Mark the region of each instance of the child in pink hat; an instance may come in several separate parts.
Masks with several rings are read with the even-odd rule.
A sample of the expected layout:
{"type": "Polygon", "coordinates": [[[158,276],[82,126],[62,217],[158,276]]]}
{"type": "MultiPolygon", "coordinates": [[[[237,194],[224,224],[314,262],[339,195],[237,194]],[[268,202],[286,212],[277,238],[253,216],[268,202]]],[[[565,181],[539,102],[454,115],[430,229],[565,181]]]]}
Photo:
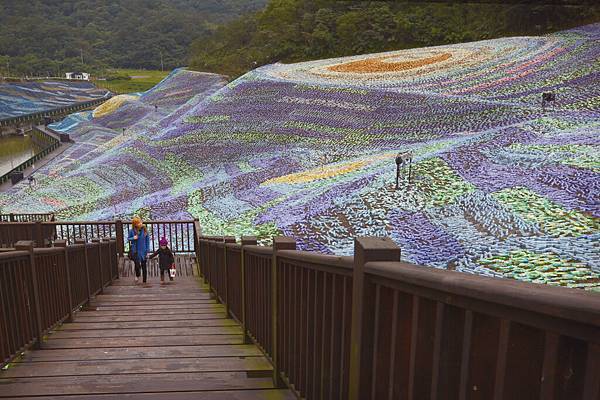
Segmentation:
{"type": "Polygon", "coordinates": [[[160,272],[161,284],[164,284],[164,277],[165,271],[169,277],[170,282],[174,280],[169,273],[169,269],[174,268],[174,256],[172,251],[168,246],[168,240],[164,237],[159,240],[159,248],[155,252],[151,254],[150,258],[155,258],[158,254],[159,258],[159,264],[160,272]]]}

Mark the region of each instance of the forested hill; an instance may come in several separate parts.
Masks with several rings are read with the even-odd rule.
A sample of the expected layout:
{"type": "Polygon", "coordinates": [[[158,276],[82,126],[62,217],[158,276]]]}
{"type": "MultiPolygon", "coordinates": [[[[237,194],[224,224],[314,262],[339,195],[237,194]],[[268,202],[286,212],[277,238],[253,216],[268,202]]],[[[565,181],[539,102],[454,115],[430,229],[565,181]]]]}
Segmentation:
{"type": "Polygon", "coordinates": [[[162,54],[165,70],[186,64],[190,43],[196,38],[208,32],[217,25],[250,12],[254,12],[265,5],[267,0],[115,0],[107,1],[85,0],[2,0],[0,4],[0,75],[45,74],[54,74],[70,70],[96,71],[106,67],[145,68],[160,68],[162,54]],[[84,65],[80,64],[83,52],[84,65]]]}
{"type": "Polygon", "coordinates": [[[465,42],[509,36],[526,35],[538,35],[600,21],[600,7],[592,1],[558,0],[543,3],[532,1],[440,2],[413,2],[302,0],[270,0],[268,6],[253,15],[244,16],[221,26],[196,40],[192,46],[190,64],[195,69],[225,74],[235,77],[257,66],[281,61],[292,62],[427,46],[465,42]]]}

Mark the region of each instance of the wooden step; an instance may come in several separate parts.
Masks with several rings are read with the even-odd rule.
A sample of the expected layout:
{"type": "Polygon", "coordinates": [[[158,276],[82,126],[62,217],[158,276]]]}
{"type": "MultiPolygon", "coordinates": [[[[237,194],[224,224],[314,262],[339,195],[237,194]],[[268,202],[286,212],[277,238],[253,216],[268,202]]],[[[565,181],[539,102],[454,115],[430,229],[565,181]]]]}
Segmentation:
{"type": "Polygon", "coordinates": [[[131,278],[121,279],[92,299],[89,305],[74,314],[74,322],[62,324],[47,335],[39,350],[29,350],[6,370],[0,372],[0,399],[9,398],[47,400],[115,400],[119,399],[146,400],[172,399],[179,400],[203,399],[224,400],[291,400],[296,399],[289,390],[278,389],[273,386],[271,364],[255,345],[244,344],[241,326],[225,315],[225,307],[214,300],[197,276],[178,277],[175,282],[161,286],[156,278],[150,278],[147,286],[134,285],[131,278]]]}

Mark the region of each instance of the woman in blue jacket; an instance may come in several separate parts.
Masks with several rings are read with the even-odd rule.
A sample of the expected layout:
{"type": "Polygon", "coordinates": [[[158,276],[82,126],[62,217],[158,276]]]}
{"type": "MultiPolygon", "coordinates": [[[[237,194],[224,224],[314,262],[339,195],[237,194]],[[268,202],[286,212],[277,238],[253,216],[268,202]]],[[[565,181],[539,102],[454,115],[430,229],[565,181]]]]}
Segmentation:
{"type": "Polygon", "coordinates": [[[138,284],[140,273],[140,268],[143,275],[143,283],[146,283],[147,279],[147,262],[146,258],[150,245],[148,232],[140,217],[135,216],[132,220],[132,227],[129,231],[128,238],[130,249],[130,258],[134,261],[136,278],[134,283],[138,284]]]}

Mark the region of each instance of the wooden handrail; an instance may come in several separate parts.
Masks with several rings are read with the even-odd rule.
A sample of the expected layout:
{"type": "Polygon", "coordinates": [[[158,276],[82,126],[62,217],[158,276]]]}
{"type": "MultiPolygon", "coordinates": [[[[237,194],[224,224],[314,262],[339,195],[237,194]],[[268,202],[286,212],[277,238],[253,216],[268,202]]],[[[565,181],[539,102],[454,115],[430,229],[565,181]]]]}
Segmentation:
{"type": "Polygon", "coordinates": [[[114,240],[109,239],[91,244],[78,244],[68,245],[63,241],[57,241],[57,247],[49,248],[34,248],[34,241],[20,241],[16,243],[16,250],[0,253],[0,369],[24,350],[32,346],[39,347],[44,335],[58,324],[72,317],[73,312],[90,300],[90,292],[98,292],[114,278],[116,273],[116,246],[114,240]],[[95,268],[91,273],[93,278],[91,287],[87,262],[88,258],[87,252],[104,250],[104,257],[97,253],[92,264],[95,268]]]}
{"type": "Polygon", "coordinates": [[[0,261],[9,260],[15,258],[21,257],[30,254],[26,251],[18,251],[13,249],[12,251],[0,252],[0,261]]]}
{"type": "Polygon", "coordinates": [[[242,245],[238,243],[225,243],[224,246],[228,249],[230,249],[236,251],[241,251],[242,247],[242,245]]]}
{"type": "Polygon", "coordinates": [[[54,214],[50,213],[9,213],[7,214],[0,214],[0,222],[34,222],[39,220],[48,222],[54,218],[54,214]]]}
{"type": "MultiPolygon", "coordinates": [[[[23,222],[0,222],[0,245],[11,246],[18,240],[36,240],[40,242],[40,246],[50,245],[53,240],[65,239],[72,243],[77,239],[91,240],[93,237],[116,236],[118,253],[123,255],[128,247],[127,238],[128,223],[121,221],[45,221],[23,222]]],[[[197,220],[184,220],[180,221],[172,220],[152,220],[145,222],[149,232],[151,240],[150,245],[151,251],[155,250],[161,237],[166,236],[169,241],[174,252],[183,253],[195,253],[196,239],[196,233],[199,224],[197,220]]]]}
{"type": "MultiPolygon", "coordinates": [[[[49,224],[62,225],[109,225],[114,224],[117,222],[114,220],[84,221],[80,221],[74,220],[64,221],[59,220],[55,221],[45,221],[49,224]]],[[[149,220],[144,222],[144,224],[150,224],[154,225],[159,224],[171,224],[175,223],[184,224],[192,224],[196,222],[195,220],[149,220]]],[[[125,226],[131,226],[130,221],[122,221],[125,226]]]]}
{"type": "Polygon", "coordinates": [[[307,251],[293,250],[282,250],[277,254],[283,259],[293,260],[310,264],[322,265],[350,270],[353,268],[354,258],[350,256],[337,256],[333,255],[316,253],[307,251]]]}
{"type": "Polygon", "coordinates": [[[244,250],[249,254],[264,255],[271,256],[273,252],[273,248],[269,246],[250,245],[248,246],[244,246],[244,250]]]}
{"type": "MultiPolygon", "coordinates": [[[[415,287],[443,292],[445,296],[457,296],[469,298],[529,311],[571,321],[575,321],[600,327],[600,295],[592,292],[562,287],[543,285],[501,278],[488,277],[438,269],[401,262],[373,262],[365,264],[365,272],[380,277],[415,287]]],[[[596,341],[600,343],[600,335],[596,341]]]]}
{"type": "Polygon", "coordinates": [[[387,398],[467,398],[470,391],[477,390],[480,398],[519,398],[519,393],[534,392],[541,398],[591,399],[598,395],[600,356],[600,295],[582,290],[548,286],[437,269],[400,262],[400,250],[391,240],[383,238],[357,238],[354,257],[342,257],[295,250],[280,250],[251,243],[226,244],[221,237],[203,237],[198,239],[198,250],[203,272],[216,298],[225,304],[227,311],[242,323],[245,339],[255,342],[273,364],[275,384],[287,383],[300,397],[308,400],[322,398],[357,400],[387,398]]]}

